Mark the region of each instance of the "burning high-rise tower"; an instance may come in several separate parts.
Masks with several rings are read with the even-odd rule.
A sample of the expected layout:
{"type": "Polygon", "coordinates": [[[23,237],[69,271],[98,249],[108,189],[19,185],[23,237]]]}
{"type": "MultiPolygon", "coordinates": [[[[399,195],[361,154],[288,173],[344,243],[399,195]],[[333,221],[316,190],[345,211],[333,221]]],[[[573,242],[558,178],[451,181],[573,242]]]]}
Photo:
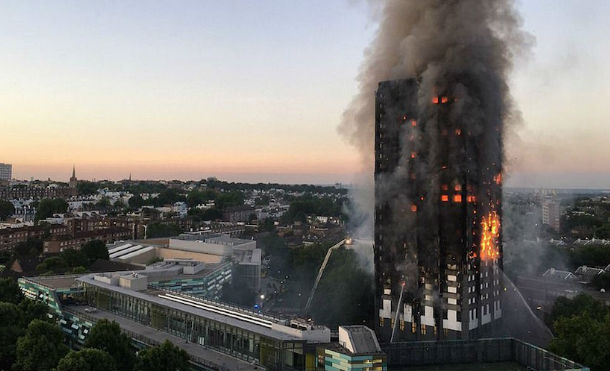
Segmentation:
{"type": "Polygon", "coordinates": [[[378,336],[384,341],[448,339],[466,339],[481,336],[502,316],[501,293],[502,250],[500,233],[502,165],[502,118],[492,109],[487,110],[467,94],[466,84],[477,79],[465,74],[448,78],[445,84],[424,87],[421,79],[392,80],[379,83],[376,94],[375,115],[375,242],[376,310],[378,336]]]}

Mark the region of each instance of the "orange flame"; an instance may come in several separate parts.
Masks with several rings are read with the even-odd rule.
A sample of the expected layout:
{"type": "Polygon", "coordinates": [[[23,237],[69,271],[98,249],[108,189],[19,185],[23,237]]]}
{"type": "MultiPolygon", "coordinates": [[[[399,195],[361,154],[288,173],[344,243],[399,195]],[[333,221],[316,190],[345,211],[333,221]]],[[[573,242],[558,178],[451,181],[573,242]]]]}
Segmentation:
{"type": "Polygon", "coordinates": [[[442,104],[443,103],[447,103],[448,101],[448,97],[443,96],[441,99],[442,104]]]}
{"type": "Polygon", "coordinates": [[[500,184],[502,183],[502,175],[501,173],[497,173],[499,174],[495,175],[493,179],[495,183],[499,185],[500,184]]]}
{"type": "Polygon", "coordinates": [[[439,98],[437,97],[433,97],[432,99],[432,103],[434,104],[438,104],[439,102],[439,98]]]}
{"type": "Polygon", "coordinates": [[[500,219],[498,215],[494,210],[481,220],[481,230],[480,253],[481,260],[492,260],[499,257],[499,251],[498,242],[500,231],[500,219]]]}

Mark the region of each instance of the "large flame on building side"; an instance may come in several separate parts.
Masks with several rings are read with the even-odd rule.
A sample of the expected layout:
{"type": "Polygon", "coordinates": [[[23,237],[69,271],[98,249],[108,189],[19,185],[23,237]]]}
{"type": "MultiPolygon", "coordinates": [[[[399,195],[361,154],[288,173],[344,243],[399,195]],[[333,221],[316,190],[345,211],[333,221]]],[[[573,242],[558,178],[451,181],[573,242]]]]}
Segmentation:
{"type": "Polygon", "coordinates": [[[480,257],[482,261],[488,261],[496,259],[499,257],[499,251],[498,242],[500,234],[500,220],[499,215],[494,211],[492,211],[486,216],[482,218],[481,225],[480,257]]]}

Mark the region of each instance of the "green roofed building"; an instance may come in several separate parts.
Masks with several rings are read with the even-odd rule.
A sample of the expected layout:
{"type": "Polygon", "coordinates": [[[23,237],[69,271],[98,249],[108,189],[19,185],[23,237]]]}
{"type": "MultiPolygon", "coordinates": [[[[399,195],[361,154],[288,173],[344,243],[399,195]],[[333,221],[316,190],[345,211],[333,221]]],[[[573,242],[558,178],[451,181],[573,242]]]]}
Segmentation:
{"type": "Polygon", "coordinates": [[[374,332],[366,326],[339,326],[339,342],[328,344],[323,347],[318,347],[318,370],[335,371],[384,371],[388,369],[387,366],[386,355],[382,352],[374,332]]]}

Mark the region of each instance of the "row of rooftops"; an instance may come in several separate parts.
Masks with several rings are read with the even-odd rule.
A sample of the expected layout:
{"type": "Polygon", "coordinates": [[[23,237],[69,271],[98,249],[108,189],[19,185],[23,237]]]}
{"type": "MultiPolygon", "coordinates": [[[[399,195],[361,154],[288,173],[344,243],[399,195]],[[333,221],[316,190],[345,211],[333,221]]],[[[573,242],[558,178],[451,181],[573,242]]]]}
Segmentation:
{"type": "Polygon", "coordinates": [[[554,269],[556,268],[549,268],[543,273],[543,277],[551,279],[561,280],[585,283],[590,283],[596,276],[601,274],[606,273],[610,274],[610,264],[604,268],[600,268],[590,267],[584,265],[577,268],[573,273],[569,271],[554,269]]]}

